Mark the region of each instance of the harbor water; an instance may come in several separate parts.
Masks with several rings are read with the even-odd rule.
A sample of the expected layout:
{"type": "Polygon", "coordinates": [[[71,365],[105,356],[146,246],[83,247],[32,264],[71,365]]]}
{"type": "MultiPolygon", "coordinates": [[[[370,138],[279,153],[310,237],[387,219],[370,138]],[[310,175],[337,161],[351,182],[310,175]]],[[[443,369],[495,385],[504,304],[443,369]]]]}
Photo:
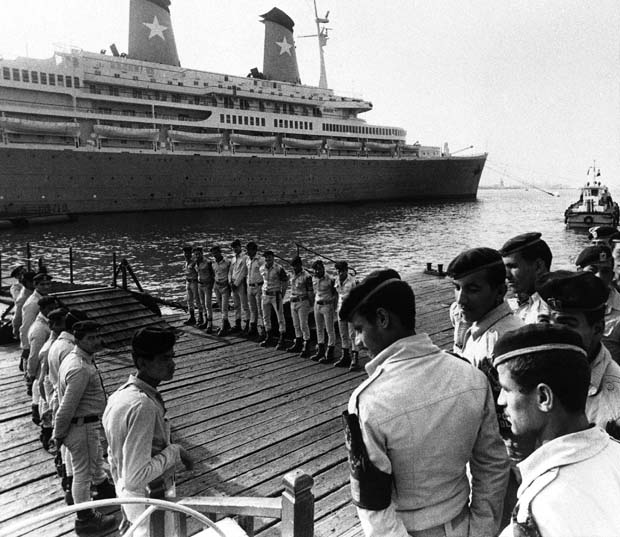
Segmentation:
{"type": "MultiPolygon", "coordinates": [[[[182,246],[187,244],[207,246],[222,244],[225,255],[231,254],[229,243],[237,237],[244,243],[255,239],[260,250],[268,248],[287,260],[297,253],[296,242],[335,260],[347,260],[360,277],[374,269],[388,266],[397,269],[405,279],[424,268],[427,262],[447,264],[459,251],[476,246],[500,247],[510,236],[529,231],[540,231],[554,253],[553,268],[573,268],[577,255],[588,242],[587,233],[564,229],[564,209],[579,196],[575,190],[561,190],[556,197],[534,189],[480,189],[476,201],[452,201],[428,203],[379,203],[320,205],[97,215],[80,216],[75,222],[0,231],[4,276],[9,266],[25,255],[25,243],[32,243],[32,257],[43,257],[50,273],[58,279],[69,280],[68,246],[73,248],[75,282],[108,285],[112,280],[112,251],[127,259],[146,291],[171,300],[181,299],[184,293],[182,246]]],[[[299,253],[308,265],[317,256],[302,248],[299,253]]]]}

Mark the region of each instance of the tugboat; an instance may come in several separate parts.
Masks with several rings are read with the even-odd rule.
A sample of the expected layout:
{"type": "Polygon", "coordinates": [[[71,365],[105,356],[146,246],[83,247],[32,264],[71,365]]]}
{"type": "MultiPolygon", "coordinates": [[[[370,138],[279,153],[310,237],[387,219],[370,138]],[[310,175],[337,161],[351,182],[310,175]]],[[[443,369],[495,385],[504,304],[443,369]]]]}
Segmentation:
{"type": "MultiPolygon", "coordinates": [[[[607,186],[603,185],[600,181],[596,181],[588,182],[581,189],[581,194],[579,200],[568,207],[565,212],[565,222],[567,229],[579,229],[583,228],[588,229],[594,226],[607,226],[618,227],[620,216],[620,210],[618,204],[614,202],[607,186]]],[[[592,170],[594,178],[600,177],[600,170],[593,166],[588,169],[588,176],[592,170]]]]}

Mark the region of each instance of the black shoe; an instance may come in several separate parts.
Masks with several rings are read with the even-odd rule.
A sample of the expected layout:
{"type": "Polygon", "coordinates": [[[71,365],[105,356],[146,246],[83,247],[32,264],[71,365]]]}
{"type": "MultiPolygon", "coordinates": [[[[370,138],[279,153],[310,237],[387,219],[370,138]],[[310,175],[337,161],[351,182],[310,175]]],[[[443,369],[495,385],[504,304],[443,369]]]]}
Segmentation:
{"type": "Polygon", "coordinates": [[[349,367],[349,372],[355,372],[363,370],[359,362],[359,355],[358,351],[352,351],[351,363],[349,367]]]}
{"type": "Polygon", "coordinates": [[[202,312],[199,312],[198,317],[196,321],[196,324],[198,328],[205,323],[205,320],[202,312]]]}
{"type": "Polygon", "coordinates": [[[115,515],[105,515],[96,510],[87,510],[78,512],[78,517],[75,522],[75,531],[78,536],[89,535],[87,536],[104,534],[108,530],[115,528],[117,523],[115,515]]]}
{"type": "Polygon", "coordinates": [[[96,500],[111,499],[116,498],[115,486],[107,479],[102,482],[101,484],[95,485],[94,490],[93,499],[96,500]]]}
{"type": "Polygon", "coordinates": [[[230,324],[228,320],[223,320],[221,328],[218,330],[217,335],[219,337],[223,337],[229,334],[231,330],[230,324]]]}
{"type": "Polygon", "coordinates": [[[351,364],[351,357],[350,350],[348,349],[343,349],[341,358],[333,365],[336,367],[349,367],[351,364]]]}
{"type": "Polygon", "coordinates": [[[235,321],[235,325],[230,329],[230,333],[240,333],[242,330],[241,324],[241,320],[239,319],[235,321]]]}
{"type": "Polygon", "coordinates": [[[287,352],[298,353],[302,350],[302,338],[295,338],[294,342],[291,346],[286,349],[287,352]]]}
{"type": "Polygon", "coordinates": [[[51,446],[50,445],[50,441],[52,436],[53,430],[53,428],[49,427],[42,427],[39,437],[43,447],[46,451],[49,451],[51,446]]]}
{"type": "Polygon", "coordinates": [[[334,353],[335,355],[335,350],[334,346],[329,346],[326,353],[324,357],[319,360],[318,359],[319,363],[324,364],[328,364],[333,362],[335,358],[334,353]]]}
{"type": "Polygon", "coordinates": [[[41,421],[38,405],[33,405],[31,406],[32,410],[32,420],[35,425],[40,425],[41,421]]]}
{"type": "Polygon", "coordinates": [[[255,338],[259,335],[257,327],[257,323],[250,323],[249,331],[248,332],[247,337],[250,339],[255,338]]]}
{"type": "Polygon", "coordinates": [[[316,353],[312,355],[310,359],[317,362],[321,360],[321,359],[325,357],[325,353],[326,347],[325,343],[318,343],[316,353]]]}
{"type": "Polygon", "coordinates": [[[272,346],[271,339],[271,331],[269,330],[264,332],[264,335],[262,339],[259,343],[259,346],[264,347],[272,346]]]}
{"type": "Polygon", "coordinates": [[[250,324],[248,320],[244,321],[244,326],[241,335],[244,337],[250,337],[250,324]]]}
{"type": "Polygon", "coordinates": [[[305,340],[304,342],[303,340],[303,346],[300,353],[299,352],[299,357],[304,358],[309,358],[311,355],[310,341],[309,340],[305,340]]]}
{"type": "Polygon", "coordinates": [[[182,324],[189,326],[192,326],[196,324],[196,320],[193,313],[189,315],[191,316],[182,324]]]}
{"type": "Polygon", "coordinates": [[[213,330],[212,320],[208,319],[207,322],[206,326],[205,331],[207,334],[212,334],[213,330]]]}
{"type": "Polygon", "coordinates": [[[286,350],[286,345],[284,337],[284,333],[280,333],[280,335],[276,346],[276,350],[286,350]]]}

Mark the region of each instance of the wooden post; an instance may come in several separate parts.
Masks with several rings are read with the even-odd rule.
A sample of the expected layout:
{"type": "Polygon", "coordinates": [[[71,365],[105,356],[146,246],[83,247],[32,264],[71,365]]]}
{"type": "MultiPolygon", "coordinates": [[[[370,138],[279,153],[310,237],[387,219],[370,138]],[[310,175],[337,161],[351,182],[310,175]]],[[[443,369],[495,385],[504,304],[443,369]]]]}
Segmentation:
{"type": "Polygon", "coordinates": [[[112,287],[117,287],[117,265],[116,252],[113,252],[112,257],[112,264],[113,274],[112,283],[112,287]]]}
{"type": "Polygon", "coordinates": [[[26,251],[27,265],[28,271],[31,271],[32,270],[31,259],[31,247],[29,242],[27,242],[26,245],[26,251]]]}
{"type": "Polygon", "coordinates": [[[2,254],[0,249],[0,290],[2,287],[2,254]]]}
{"type": "Polygon", "coordinates": [[[73,268],[73,250],[71,246],[69,248],[69,271],[70,283],[72,284],[74,283],[73,268]]]}
{"type": "Polygon", "coordinates": [[[122,275],[122,288],[127,291],[127,259],[123,258],[120,264],[122,275]]]}
{"type": "Polygon", "coordinates": [[[302,470],[295,470],[286,474],[283,478],[284,491],[282,495],[282,502],[281,533],[282,537],[313,537],[314,533],[314,498],[311,489],[315,480],[302,470]]]}

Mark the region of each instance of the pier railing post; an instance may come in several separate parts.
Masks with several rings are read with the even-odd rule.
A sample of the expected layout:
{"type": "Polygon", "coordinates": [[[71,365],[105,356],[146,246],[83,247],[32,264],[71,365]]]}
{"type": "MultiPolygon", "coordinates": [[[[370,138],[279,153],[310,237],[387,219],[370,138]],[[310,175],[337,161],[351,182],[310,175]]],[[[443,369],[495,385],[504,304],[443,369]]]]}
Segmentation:
{"type": "Polygon", "coordinates": [[[126,259],[122,259],[120,264],[121,272],[121,276],[122,280],[121,284],[123,289],[127,291],[127,261],[126,259]]]}
{"type": "Polygon", "coordinates": [[[27,266],[29,273],[32,269],[31,258],[31,246],[29,242],[27,242],[26,245],[26,252],[27,266]]]}
{"type": "Polygon", "coordinates": [[[282,495],[281,537],[313,537],[314,531],[314,498],[311,490],[314,482],[311,476],[300,470],[295,470],[288,473],[283,477],[284,491],[282,495]]]}
{"type": "Polygon", "coordinates": [[[112,279],[112,285],[113,287],[117,287],[117,263],[116,252],[112,252],[112,269],[113,274],[112,279]]]}
{"type": "Polygon", "coordinates": [[[73,249],[70,245],[69,250],[69,273],[70,283],[72,284],[74,283],[73,264],[73,249]]]}

